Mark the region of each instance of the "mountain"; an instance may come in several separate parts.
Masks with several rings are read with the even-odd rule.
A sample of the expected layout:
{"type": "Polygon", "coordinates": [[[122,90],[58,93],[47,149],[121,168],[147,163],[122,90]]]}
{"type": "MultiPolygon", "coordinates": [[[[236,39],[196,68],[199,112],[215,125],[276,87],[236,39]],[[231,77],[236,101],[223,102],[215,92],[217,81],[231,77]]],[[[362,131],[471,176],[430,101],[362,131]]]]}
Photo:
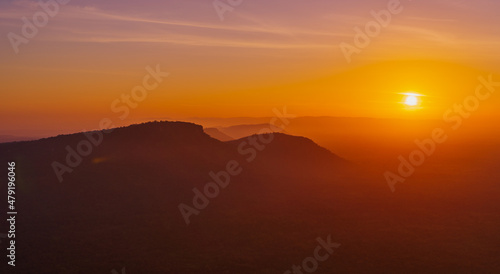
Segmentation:
{"type": "MultiPolygon", "coordinates": [[[[348,163],[305,138],[279,134],[269,143],[271,134],[249,136],[254,141],[242,140],[222,142],[208,136],[200,125],[178,122],[152,122],[104,131],[64,135],[33,141],[0,144],[0,158],[3,163],[14,161],[16,165],[16,190],[18,221],[17,236],[19,240],[16,248],[25,263],[16,266],[18,270],[41,273],[77,273],[79,268],[96,274],[104,269],[117,268],[116,261],[121,259],[128,270],[136,269],[152,273],[164,271],[209,273],[207,264],[213,264],[214,271],[221,268],[238,269],[238,264],[227,265],[230,256],[218,262],[208,255],[216,250],[225,253],[239,246],[235,241],[245,240],[231,231],[242,233],[247,230],[247,237],[257,237],[261,231],[251,236],[255,231],[243,224],[247,222],[261,222],[274,215],[275,208],[289,209],[289,195],[297,195],[298,189],[308,189],[311,182],[301,182],[295,178],[316,178],[315,172],[335,170],[348,163]],[[229,162],[237,162],[242,173],[231,177],[229,186],[220,189],[220,197],[210,199],[210,204],[197,215],[190,215],[188,226],[178,206],[183,203],[193,208],[194,187],[203,192],[207,183],[214,180],[210,173],[225,174],[229,162]],[[289,167],[301,165],[305,167],[303,171],[290,174],[289,167]],[[312,158],[317,158],[318,166],[309,164],[312,158]],[[60,182],[54,168],[62,173],[60,182]],[[274,163],[267,167],[261,163],[274,163]],[[264,214],[259,212],[270,211],[274,213],[264,214]],[[296,189],[281,190],[292,186],[296,189]],[[238,152],[240,144],[244,152],[238,152]],[[218,250],[225,245],[227,250],[218,250]],[[288,195],[278,195],[281,191],[288,195]]],[[[5,183],[1,190],[7,192],[5,183]]],[[[260,252],[258,247],[251,252],[260,252]]]]}

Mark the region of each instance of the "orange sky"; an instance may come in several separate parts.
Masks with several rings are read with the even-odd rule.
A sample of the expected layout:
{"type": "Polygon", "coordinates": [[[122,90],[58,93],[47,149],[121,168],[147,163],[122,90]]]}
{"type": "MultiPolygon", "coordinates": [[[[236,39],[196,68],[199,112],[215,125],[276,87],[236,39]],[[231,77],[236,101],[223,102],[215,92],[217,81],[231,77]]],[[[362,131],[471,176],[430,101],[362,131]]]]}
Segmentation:
{"type": "MultiPolygon", "coordinates": [[[[211,1],[72,1],[65,5],[25,44],[19,45],[17,55],[8,38],[9,33],[22,34],[23,16],[31,19],[36,12],[44,11],[34,0],[2,1],[0,5],[0,30],[3,34],[0,46],[0,70],[2,82],[0,110],[0,134],[24,135],[68,132],[97,128],[99,120],[108,117],[118,125],[129,124],[143,119],[198,117],[272,116],[273,107],[288,106],[289,111],[300,116],[345,116],[439,118],[447,108],[474,92],[480,75],[494,74],[500,82],[498,49],[500,44],[498,11],[500,7],[499,1],[481,0],[400,1],[400,13],[392,15],[390,23],[349,63],[338,46],[342,43],[353,43],[356,27],[363,27],[374,18],[369,12],[387,9],[389,1],[288,1],[247,0],[224,15],[224,21],[220,20],[211,1]],[[112,102],[141,83],[147,73],[145,68],[158,66],[171,74],[122,120],[111,108],[112,102]],[[402,93],[411,91],[422,94],[422,109],[408,112],[401,103],[402,93]]],[[[498,115],[498,96],[482,104],[479,114],[485,116],[498,115]]]]}

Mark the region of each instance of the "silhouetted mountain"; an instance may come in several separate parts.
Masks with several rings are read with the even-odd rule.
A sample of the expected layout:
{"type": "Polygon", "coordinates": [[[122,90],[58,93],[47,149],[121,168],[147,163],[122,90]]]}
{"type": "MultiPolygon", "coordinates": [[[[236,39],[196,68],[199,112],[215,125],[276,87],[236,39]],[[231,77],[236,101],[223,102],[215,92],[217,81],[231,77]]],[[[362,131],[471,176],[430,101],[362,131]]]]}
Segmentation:
{"type": "MultiPolygon", "coordinates": [[[[297,193],[297,189],[309,189],[311,182],[301,182],[294,178],[313,178],[320,169],[324,172],[341,167],[337,165],[344,161],[305,138],[276,134],[274,139],[262,151],[247,144],[244,150],[256,152],[256,159],[248,162],[248,154],[238,152],[238,144],[246,141],[221,142],[208,136],[199,125],[180,122],[153,122],[114,129],[108,133],[101,131],[64,135],[34,141],[0,144],[0,159],[5,162],[16,161],[18,222],[18,251],[29,264],[16,266],[27,271],[76,273],[78,268],[98,272],[116,267],[113,263],[120,257],[128,268],[149,269],[188,272],[186,269],[206,273],[206,256],[224,242],[229,245],[225,253],[239,245],[226,243],[240,238],[227,238],[219,232],[230,233],[229,225],[242,232],[244,222],[267,219],[260,212],[289,206],[289,195],[279,195],[281,188],[295,186],[296,190],[289,189],[284,192],[297,193]],[[193,206],[193,187],[201,189],[212,179],[210,172],[218,173],[225,170],[229,161],[237,161],[242,173],[230,178],[230,186],[220,190],[220,197],[214,198],[202,213],[190,217],[191,223],[188,227],[178,207],[181,202],[193,206]],[[59,182],[53,167],[55,161],[72,171],[61,174],[63,181],[59,182]],[[197,231],[200,226],[214,231],[206,239],[197,231]],[[77,155],[78,151],[87,153],[89,149],[82,143],[93,144],[89,156],[77,155]],[[137,251],[142,259],[151,258],[136,265],[137,251]],[[242,219],[233,223],[234,214],[241,214],[242,219]],[[290,171],[303,164],[303,170],[290,171]],[[154,263],[159,258],[166,263],[154,263]],[[155,250],[163,250],[160,256],[155,250]],[[310,163],[315,159],[317,166],[310,163]]],[[[224,258],[220,263],[215,262],[214,269],[225,267],[232,269],[224,258]]],[[[273,135],[250,137],[258,139],[273,135]]],[[[247,236],[254,232],[248,231],[247,236]]]]}
{"type": "MultiPolygon", "coordinates": [[[[54,161],[70,167],[66,162],[68,154],[76,154],[79,148],[85,151],[87,147],[81,143],[91,144],[93,139],[100,139],[102,135],[102,141],[97,145],[93,144],[90,148],[91,152],[89,156],[81,155],[82,160],[76,171],[88,168],[93,168],[100,165],[120,164],[129,161],[154,165],[167,164],[160,169],[172,172],[178,172],[189,167],[194,168],[194,172],[200,168],[224,166],[224,160],[245,158],[237,147],[245,138],[224,143],[207,135],[201,126],[189,123],[179,122],[151,122],[113,129],[108,132],[99,131],[57,136],[34,141],[0,144],[0,150],[4,160],[15,161],[20,165],[36,166],[40,171],[39,176],[47,176],[44,183],[52,183],[57,180],[52,165],[54,161]]],[[[274,138],[267,149],[252,148],[249,144],[244,149],[255,151],[262,160],[279,161],[283,164],[291,163],[309,165],[315,162],[320,165],[325,163],[332,164],[329,168],[341,161],[340,158],[306,138],[291,136],[283,134],[271,134],[274,138]]],[[[75,176],[70,172],[62,176],[70,179],[75,176]]],[[[250,137],[259,140],[258,134],[250,137]]],[[[262,143],[258,146],[267,146],[262,143]]]]}

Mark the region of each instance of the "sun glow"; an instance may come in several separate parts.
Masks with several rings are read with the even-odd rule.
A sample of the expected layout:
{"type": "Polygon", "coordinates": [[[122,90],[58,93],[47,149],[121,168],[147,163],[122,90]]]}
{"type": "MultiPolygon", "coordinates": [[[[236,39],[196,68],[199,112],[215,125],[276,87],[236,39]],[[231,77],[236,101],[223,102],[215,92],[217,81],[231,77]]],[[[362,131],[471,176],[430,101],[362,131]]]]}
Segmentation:
{"type": "Polygon", "coordinates": [[[416,107],[420,105],[421,101],[419,97],[423,96],[423,95],[415,93],[402,93],[403,96],[404,94],[403,104],[407,106],[408,107],[416,107]]]}

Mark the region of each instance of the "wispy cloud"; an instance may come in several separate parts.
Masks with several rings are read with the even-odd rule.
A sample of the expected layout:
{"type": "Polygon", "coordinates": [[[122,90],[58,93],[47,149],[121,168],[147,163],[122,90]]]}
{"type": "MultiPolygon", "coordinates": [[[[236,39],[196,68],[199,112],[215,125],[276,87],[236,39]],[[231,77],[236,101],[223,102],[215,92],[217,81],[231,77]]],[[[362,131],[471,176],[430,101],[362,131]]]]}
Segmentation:
{"type": "Polygon", "coordinates": [[[417,21],[437,22],[457,22],[457,20],[455,19],[436,18],[423,17],[411,16],[406,18],[417,21]]]}
{"type": "Polygon", "coordinates": [[[434,42],[444,43],[449,44],[454,44],[454,38],[451,34],[447,34],[434,30],[428,29],[430,28],[419,27],[408,25],[404,25],[400,24],[391,26],[391,30],[402,33],[407,37],[417,38],[418,37],[423,40],[434,42]]]}

